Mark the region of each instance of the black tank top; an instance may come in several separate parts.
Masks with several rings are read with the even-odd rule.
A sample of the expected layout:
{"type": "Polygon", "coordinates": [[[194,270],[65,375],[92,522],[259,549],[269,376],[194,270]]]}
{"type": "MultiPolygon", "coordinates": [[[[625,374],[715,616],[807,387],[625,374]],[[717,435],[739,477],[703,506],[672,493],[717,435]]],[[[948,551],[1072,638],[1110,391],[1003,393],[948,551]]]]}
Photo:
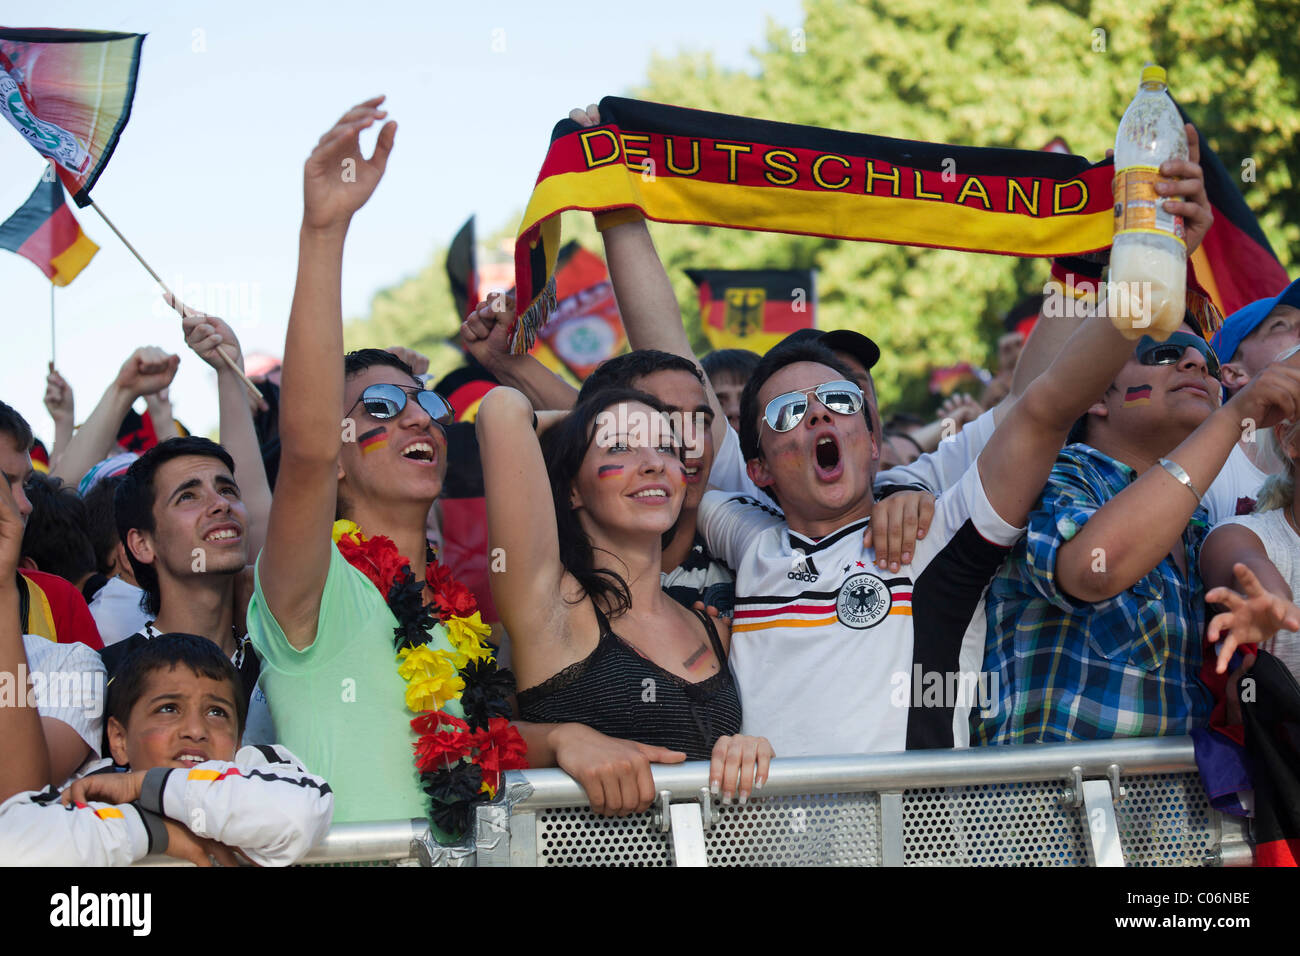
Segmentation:
{"type": "Polygon", "coordinates": [[[595,609],[600,630],[598,645],[588,657],[571,665],[535,687],[520,691],[517,697],[521,720],[542,723],[582,723],[606,735],[684,752],[689,760],[709,760],[716,739],[741,732],[741,709],[739,696],[713,623],[707,616],[700,614],[720,665],[719,673],[695,684],[662,668],[640,655],[632,646],[613,633],[604,614],[595,609]]]}

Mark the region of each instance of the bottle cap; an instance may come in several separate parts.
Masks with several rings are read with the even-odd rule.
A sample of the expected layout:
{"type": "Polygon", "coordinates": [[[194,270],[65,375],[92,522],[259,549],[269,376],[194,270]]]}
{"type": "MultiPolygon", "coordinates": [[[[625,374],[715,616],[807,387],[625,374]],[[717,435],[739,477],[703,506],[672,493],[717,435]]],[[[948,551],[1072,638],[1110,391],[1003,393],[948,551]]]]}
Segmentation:
{"type": "Polygon", "coordinates": [[[1150,82],[1157,82],[1167,85],[1167,77],[1165,69],[1155,64],[1147,64],[1142,70],[1140,82],[1144,84],[1150,82]]]}

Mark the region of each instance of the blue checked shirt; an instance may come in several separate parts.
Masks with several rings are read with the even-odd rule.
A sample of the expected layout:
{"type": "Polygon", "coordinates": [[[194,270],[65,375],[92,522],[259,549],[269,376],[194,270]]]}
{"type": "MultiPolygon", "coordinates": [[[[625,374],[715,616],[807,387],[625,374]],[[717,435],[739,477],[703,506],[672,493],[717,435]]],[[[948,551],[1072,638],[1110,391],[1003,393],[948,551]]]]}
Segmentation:
{"type": "Polygon", "coordinates": [[[1198,507],[1182,537],[1188,571],[1184,577],[1170,555],[1136,584],[1114,597],[1091,605],[1062,593],[1054,574],[1060,546],[1072,539],[1099,508],[1138,478],[1135,470],[1084,444],[1073,444],[1061,452],[1037,506],[1028,518],[1028,530],[991,583],[986,602],[988,633],[983,671],[997,676],[998,709],[991,717],[972,711],[971,745],[1042,742],[1185,734],[1207,722],[1212,706],[1211,694],[1199,680],[1205,622],[1204,590],[1197,566],[1200,547],[1207,533],[1205,509],[1198,507]]]}

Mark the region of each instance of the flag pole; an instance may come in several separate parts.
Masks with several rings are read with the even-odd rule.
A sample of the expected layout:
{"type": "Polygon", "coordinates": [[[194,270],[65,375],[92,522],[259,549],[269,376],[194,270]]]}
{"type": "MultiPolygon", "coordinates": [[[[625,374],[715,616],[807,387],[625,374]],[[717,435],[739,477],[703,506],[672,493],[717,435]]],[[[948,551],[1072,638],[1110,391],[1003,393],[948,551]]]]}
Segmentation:
{"type": "MultiPolygon", "coordinates": [[[[93,200],[89,204],[156,282],[172,299],[177,312],[183,316],[188,308],[168,287],[154,270],[104,213],[93,200]]],[[[264,403],[264,397],[258,388],[236,364],[226,348],[220,345],[216,350],[232,372],[236,374],[259,404],[264,403]]]]}
{"type": "Polygon", "coordinates": [[[52,280],[50,286],[50,323],[51,345],[51,367],[57,367],[55,360],[56,356],[55,345],[55,286],[52,280]]]}

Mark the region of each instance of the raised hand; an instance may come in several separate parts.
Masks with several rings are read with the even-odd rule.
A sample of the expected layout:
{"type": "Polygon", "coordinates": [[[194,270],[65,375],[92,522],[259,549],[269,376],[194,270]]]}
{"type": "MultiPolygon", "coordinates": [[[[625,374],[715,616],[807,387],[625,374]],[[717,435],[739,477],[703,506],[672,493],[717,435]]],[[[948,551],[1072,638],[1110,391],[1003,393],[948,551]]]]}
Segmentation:
{"type": "Polygon", "coordinates": [[[416,376],[426,374],[431,363],[428,357],[408,347],[394,345],[386,348],[385,350],[409,365],[416,376]]]}
{"type": "Polygon", "coordinates": [[[121,367],[115,382],[118,388],[135,397],[154,393],[168,387],[174,379],[180,360],[179,356],[168,353],[157,347],[147,346],[136,349],[121,367]]]}
{"type": "Polygon", "coordinates": [[[940,407],[937,417],[941,420],[950,419],[956,426],[957,430],[979,417],[985,409],[970,396],[964,393],[957,393],[944,401],[940,407]]]}
{"type": "Polygon", "coordinates": [[[360,132],[388,115],[379,108],[385,97],[378,96],[357,105],[342,116],[335,126],[323,135],[306,162],[304,170],[304,228],[324,230],[345,229],[354,213],[365,204],[383,176],[388,158],[394,143],[397,124],[389,120],[381,129],[372,155],[368,160],[361,152],[359,138],[360,132]]]}
{"type": "Polygon", "coordinates": [[[229,369],[217,350],[222,347],[242,369],[243,358],[240,344],[235,333],[224,320],[192,310],[167,293],[164,297],[172,307],[181,313],[186,345],[204,361],[220,373],[229,369]]]}
{"type": "Polygon", "coordinates": [[[47,386],[44,398],[44,404],[51,417],[57,425],[63,422],[71,423],[74,419],[74,396],[71,388],[50,361],[48,367],[47,386]]]}
{"type": "Polygon", "coordinates": [[[1168,213],[1183,217],[1187,253],[1189,257],[1201,243],[1213,223],[1213,212],[1206,192],[1203,172],[1199,162],[1199,140],[1194,126],[1189,123],[1184,126],[1188,142],[1189,156],[1188,160],[1170,159],[1161,164],[1159,171],[1162,177],[1177,177],[1175,182],[1158,182],[1155,187],[1158,194],[1165,197],[1164,208],[1168,213]]]}
{"type": "Polygon", "coordinates": [[[1300,420],[1300,354],[1293,349],[1281,359],[1272,363],[1251,379],[1228,403],[1238,421],[1252,420],[1257,428],[1270,428],[1279,422],[1300,420]]]}
{"type": "Polygon", "coordinates": [[[601,121],[598,105],[591,104],[584,110],[577,108],[570,111],[569,118],[580,125],[586,127],[600,125],[601,121]]]}
{"type": "Polygon", "coordinates": [[[1226,587],[1213,588],[1206,596],[1207,603],[1227,606],[1227,611],[1216,615],[1211,620],[1207,629],[1207,638],[1213,644],[1224,638],[1217,656],[1216,673],[1225,673],[1229,661],[1237,647],[1249,643],[1258,643],[1273,637],[1278,630],[1300,630],[1300,608],[1281,597],[1265,590],[1254,573],[1244,563],[1235,563],[1232,569],[1241,589],[1241,594],[1226,587]]]}
{"type": "Polygon", "coordinates": [[[461,336],[465,347],[476,360],[486,368],[492,368],[494,360],[511,357],[507,330],[513,320],[515,305],[514,296],[493,292],[468,315],[461,328],[461,336]]]}

